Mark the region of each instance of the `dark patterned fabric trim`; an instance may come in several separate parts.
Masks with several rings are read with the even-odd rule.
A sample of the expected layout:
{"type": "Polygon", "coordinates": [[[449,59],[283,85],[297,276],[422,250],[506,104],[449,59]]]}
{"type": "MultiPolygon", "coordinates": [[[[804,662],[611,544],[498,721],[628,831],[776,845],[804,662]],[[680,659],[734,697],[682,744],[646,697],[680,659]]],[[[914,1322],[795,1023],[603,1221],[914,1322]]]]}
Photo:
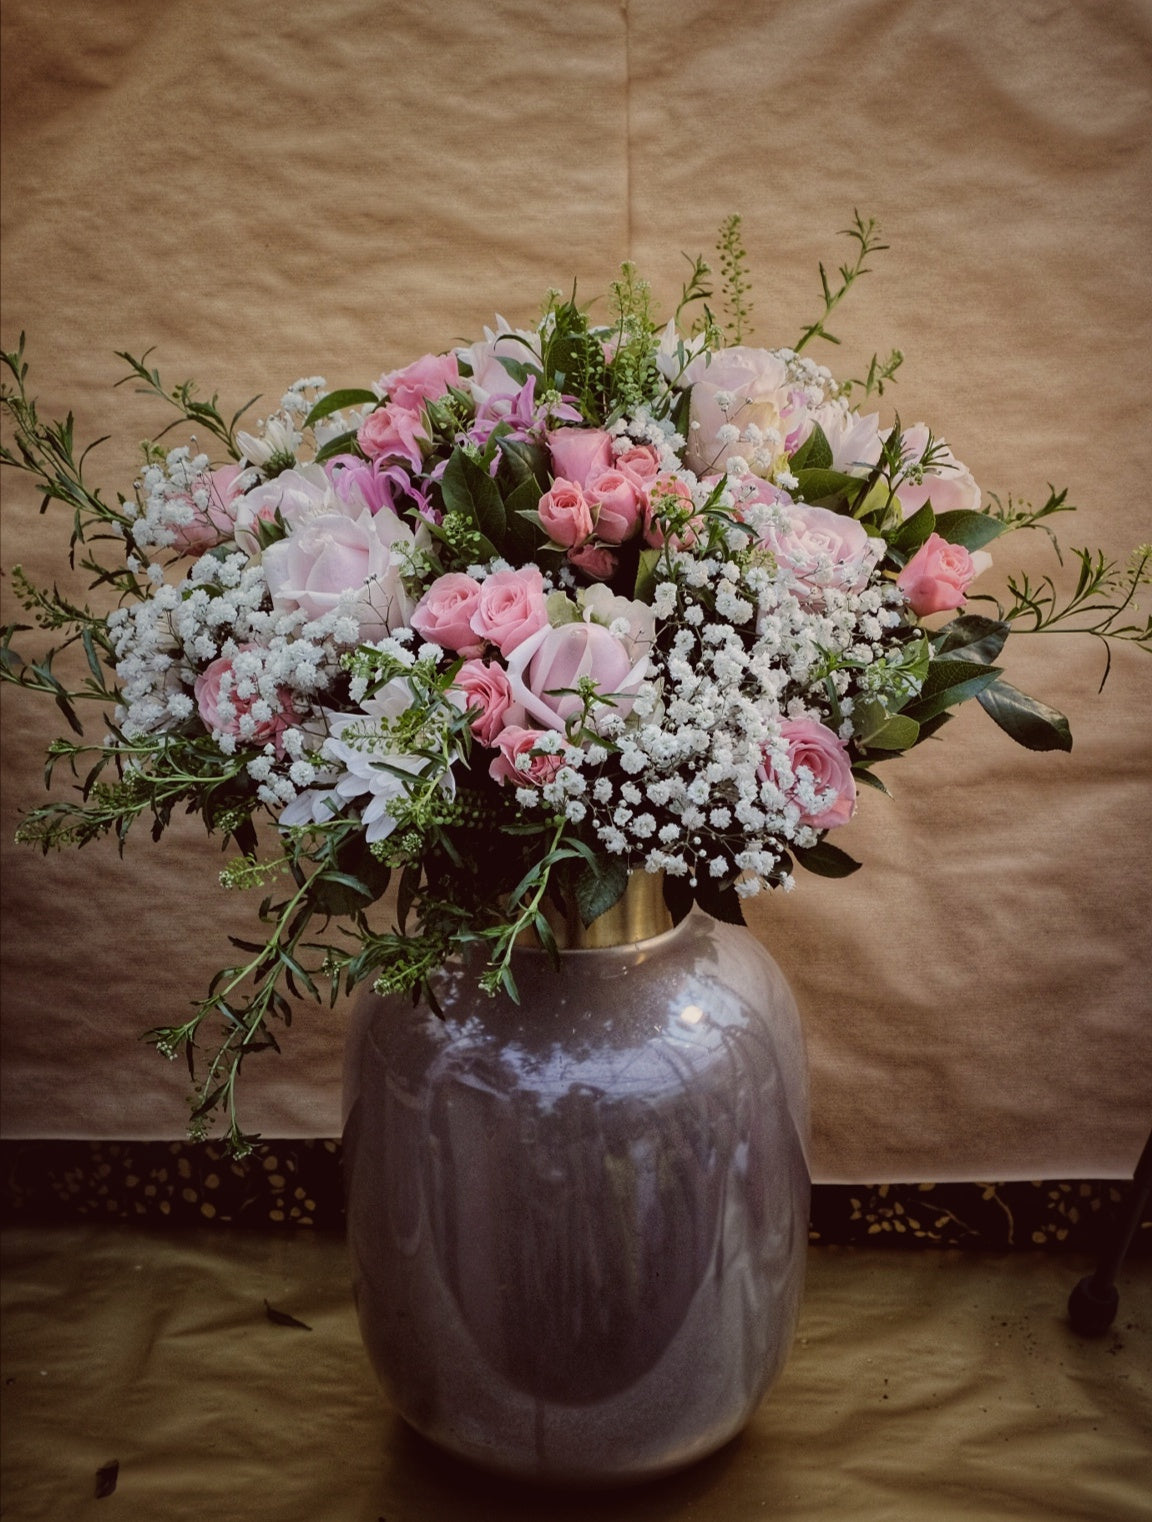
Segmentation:
{"type": "MultiPolygon", "coordinates": [[[[340,1142],[332,1140],[263,1141],[248,1157],[238,1161],[218,1142],[7,1141],[0,1144],[0,1206],[5,1222],[99,1220],[186,1226],[210,1223],[272,1230],[287,1227],[343,1231],[340,1142]]],[[[1109,1180],[939,1184],[817,1185],[813,1191],[809,1240],[817,1244],[994,1250],[1037,1249],[1095,1252],[1107,1227],[1128,1201],[1127,1183],[1109,1180]]],[[[1152,1255],[1152,1215],[1138,1227],[1130,1254],[1152,1255]]]]}

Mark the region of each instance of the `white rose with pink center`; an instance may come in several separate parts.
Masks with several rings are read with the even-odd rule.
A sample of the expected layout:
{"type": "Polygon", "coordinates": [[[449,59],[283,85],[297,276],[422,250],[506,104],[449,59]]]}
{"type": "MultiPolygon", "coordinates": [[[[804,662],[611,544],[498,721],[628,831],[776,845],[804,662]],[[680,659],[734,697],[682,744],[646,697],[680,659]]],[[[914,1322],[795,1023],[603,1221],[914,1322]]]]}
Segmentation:
{"type": "Polygon", "coordinates": [[[374,514],[365,507],[356,518],[331,510],[305,519],[302,524],[263,552],[263,567],[275,610],[289,612],[300,609],[312,620],[337,611],[346,612],[359,622],[361,640],[377,640],[410,620],[415,604],[402,581],[415,540],[411,529],[387,509],[374,514]]]}

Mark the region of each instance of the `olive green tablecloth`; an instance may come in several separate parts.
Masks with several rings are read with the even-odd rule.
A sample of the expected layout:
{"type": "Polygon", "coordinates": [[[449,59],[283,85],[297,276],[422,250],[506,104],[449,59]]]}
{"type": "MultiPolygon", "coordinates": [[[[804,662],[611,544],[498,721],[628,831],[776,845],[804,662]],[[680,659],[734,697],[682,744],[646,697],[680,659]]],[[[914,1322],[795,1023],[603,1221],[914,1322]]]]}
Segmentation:
{"type": "Polygon", "coordinates": [[[741,1439],[695,1468],[645,1488],[587,1496],[546,1494],[487,1478],[443,1457],[409,1433],[384,1403],[360,1345],[341,1239],[308,1233],[254,1234],[209,1229],[182,1234],[109,1227],[19,1227],[5,1240],[4,1522],[378,1522],[758,1522],[1008,1522],[1146,1522],[1152,1514],[1152,1263],[1135,1261],[1124,1270],[1119,1320],[1102,1341],[1081,1341],[1062,1319],[1067,1293],[1086,1265],[1073,1256],[813,1249],[797,1342],[786,1372],[741,1439]],[[120,1465],[114,1495],[95,1500],[96,1474],[114,1460],[120,1465]],[[311,1329],[273,1323],[265,1303],[311,1329]]]}

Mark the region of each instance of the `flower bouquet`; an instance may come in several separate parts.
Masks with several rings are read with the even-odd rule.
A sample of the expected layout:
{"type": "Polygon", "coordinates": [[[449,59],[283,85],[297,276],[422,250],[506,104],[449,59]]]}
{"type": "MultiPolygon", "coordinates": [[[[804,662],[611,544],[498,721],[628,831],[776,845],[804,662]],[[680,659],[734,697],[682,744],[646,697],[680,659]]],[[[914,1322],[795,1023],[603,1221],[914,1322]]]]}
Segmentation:
{"type": "Polygon", "coordinates": [[[235,1149],[250,1145],[236,1117],[235,1080],[248,1053],[272,1046],[296,999],[371,984],[380,992],[433,996],[432,974],[462,952],[487,993],[517,997],[513,950],[528,936],[555,954],[555,904],[592,923],[623,896],[632,874],[655,874],[675,920],[695,904],[722,920],[740,921],[742,900],[771,887],[791,890],[796,868],[841,877],[859,865],[831,839],[893,758],[938,734],[958,705],[973,699],[1014,739],[1035,750],[1071,747],[1066,719],[1005,681],[1000,655],[1015,635],[1059,629],[1149,643],[1132,601],[1150,563],[1146,547],[1124,568],[1099,551],[1075,550],[1073,589],[1010,574],[991,592],[989,546],[1071,510],[1062,491],[1035,507],[990,499],[930,426],[883,419],[873,408],[891,384],[903,356],[874,357],[862,378],[841,381],[806,353],[879,247],[876,225],[855,217],[850,260],[821,280],[823,309],[788,348],[749,347],[749,291],[738,217],[721,230],[719,282],[695,259],[672,320],[658,321],[647,284],[625,264],[601,319],[555,291],[532,328],[496,323],[477,343],[423,356],[356,390],[303,378],[253,427],[125,353],[130,378],[174,409],[187,437],[174,448],[148,443],[133,490],[110,501],[88,484],[69,420],[45,423],[27,392],[24,347],[4,356],[12,440],[1,456],[71,514],[71,549],[103,605],[91,608],[11,574],[30,621],[4,630],[3,678],[54,698],[77,737],[54,742],[47,763],[75,775],[79,793],[31,811],[20,834],[47,850],[149,825],[156,839],[181,807],[236,847],[221,876],[225,887],[260,891],[264,941],[243,941],[187,1019],[149,1033],[164,1056],[186,1055],[194,1079],[193,1134],[222,1106],[235,1149]],[[14,648],[32,625],[60,637],[53,651],[25,659],[14,648]],[[88,674],[69,687],[52,663],[70,645],[84,654],[88,674]],[[87,741],[75,709],[95,701],[107,733],[87,741]]]}

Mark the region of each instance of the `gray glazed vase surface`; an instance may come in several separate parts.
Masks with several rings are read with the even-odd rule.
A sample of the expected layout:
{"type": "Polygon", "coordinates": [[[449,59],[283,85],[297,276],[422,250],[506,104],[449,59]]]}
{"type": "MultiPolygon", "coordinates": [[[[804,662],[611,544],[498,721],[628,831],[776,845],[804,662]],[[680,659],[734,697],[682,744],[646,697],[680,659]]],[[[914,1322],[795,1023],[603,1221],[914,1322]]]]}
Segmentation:
{"type": "Polygon", "coordinates": [[[656,1477],[711,1453],[742,1429],[782,1366],[792,1341],[802,1285],[809,1205],[806,1067],[797,1009],[782,973],[749,933],[694,912],[672,931],[633,945],[563,952],[559,973],[541,951],[515,953],[521,1003],[484,997],[461,968],[447,967],[435,983],[443,1018],[408,1000],[362,995],[354,1012],[346,1076],[345,1167],[354,1290],[366,1349],[394,1407],[419,1432],[459,1456],[523,1479],[592,1484],[656,1477]]]}

